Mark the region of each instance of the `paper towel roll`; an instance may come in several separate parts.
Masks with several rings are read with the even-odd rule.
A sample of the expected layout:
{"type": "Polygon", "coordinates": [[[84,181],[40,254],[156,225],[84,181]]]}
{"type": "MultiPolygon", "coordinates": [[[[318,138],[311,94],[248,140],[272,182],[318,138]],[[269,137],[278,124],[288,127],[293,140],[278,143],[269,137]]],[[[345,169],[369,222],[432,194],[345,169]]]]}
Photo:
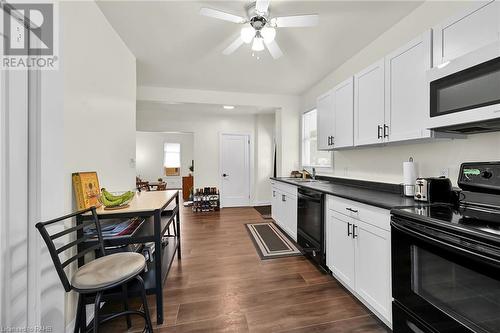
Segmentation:
{"type": "Polygon", "coordinates": [[[414,189],[416,178],[416,167],[414,162],[413,161],[403,162],[403,176],[404,194],[407,196],[413,196],[414,194],[414,189]]]}

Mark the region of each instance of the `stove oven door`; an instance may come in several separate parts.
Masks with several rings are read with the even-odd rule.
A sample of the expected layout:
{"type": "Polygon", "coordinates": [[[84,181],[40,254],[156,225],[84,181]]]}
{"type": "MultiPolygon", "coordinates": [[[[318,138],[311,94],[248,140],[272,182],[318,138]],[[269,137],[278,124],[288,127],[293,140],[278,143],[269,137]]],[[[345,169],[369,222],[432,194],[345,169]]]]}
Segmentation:
{"type": "Polygon", "coordinates": [[[427,332],[453,333],[468,332],[500,332],[500,265],[498,249],[474,241],[408,221],[393,217],[392,224],[392,274],[394,303],[393,316],[395,332],[412,332],[416,333],[427,332]]]}

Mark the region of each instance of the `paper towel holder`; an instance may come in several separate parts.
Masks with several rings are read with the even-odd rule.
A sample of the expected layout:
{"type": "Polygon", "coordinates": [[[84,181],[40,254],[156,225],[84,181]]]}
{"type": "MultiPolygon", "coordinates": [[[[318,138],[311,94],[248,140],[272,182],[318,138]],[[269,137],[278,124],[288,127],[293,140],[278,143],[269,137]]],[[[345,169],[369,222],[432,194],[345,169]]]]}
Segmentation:
{"type": "MultiPolygon", "coordinates": [[[[415,186],[414,181],[415,181],[414,179],[412,184],[408,184],[404,183],[403,186],[403,191],[404,195],[409,197],[413,197],[415,192],[415,186]]],[[[414,161],[413,157],[410,156],[408,160],[408,162],[413,163],[414,161]]]]}

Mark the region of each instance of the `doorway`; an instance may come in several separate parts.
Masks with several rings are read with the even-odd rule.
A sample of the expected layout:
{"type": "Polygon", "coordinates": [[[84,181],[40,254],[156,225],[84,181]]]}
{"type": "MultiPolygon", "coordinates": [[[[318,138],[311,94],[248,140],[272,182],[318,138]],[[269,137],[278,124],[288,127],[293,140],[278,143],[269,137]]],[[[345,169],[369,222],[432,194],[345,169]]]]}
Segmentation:
{"type": "Polygon", "coordinates": [[[228,134],[222,133],[220,136],[220,181],[221,207],[227,207],[250,206],[250,135],[246,134],[228,134]]]}

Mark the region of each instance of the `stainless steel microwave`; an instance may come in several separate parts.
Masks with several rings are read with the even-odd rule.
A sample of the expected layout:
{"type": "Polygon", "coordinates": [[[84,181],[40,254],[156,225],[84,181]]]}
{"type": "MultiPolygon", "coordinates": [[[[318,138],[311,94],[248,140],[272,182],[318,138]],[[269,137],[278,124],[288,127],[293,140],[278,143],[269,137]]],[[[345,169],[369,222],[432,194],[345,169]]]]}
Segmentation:
{"type": "Polygon", "coordinates": [[[500,43],[495,43],[451,61],[447,64],[431,69],[428,73],[428,81],[430,93],[429,124],[428,128],[437,130],[467,134],[472,133],[494,131],[500,130],[500,43]]]}

